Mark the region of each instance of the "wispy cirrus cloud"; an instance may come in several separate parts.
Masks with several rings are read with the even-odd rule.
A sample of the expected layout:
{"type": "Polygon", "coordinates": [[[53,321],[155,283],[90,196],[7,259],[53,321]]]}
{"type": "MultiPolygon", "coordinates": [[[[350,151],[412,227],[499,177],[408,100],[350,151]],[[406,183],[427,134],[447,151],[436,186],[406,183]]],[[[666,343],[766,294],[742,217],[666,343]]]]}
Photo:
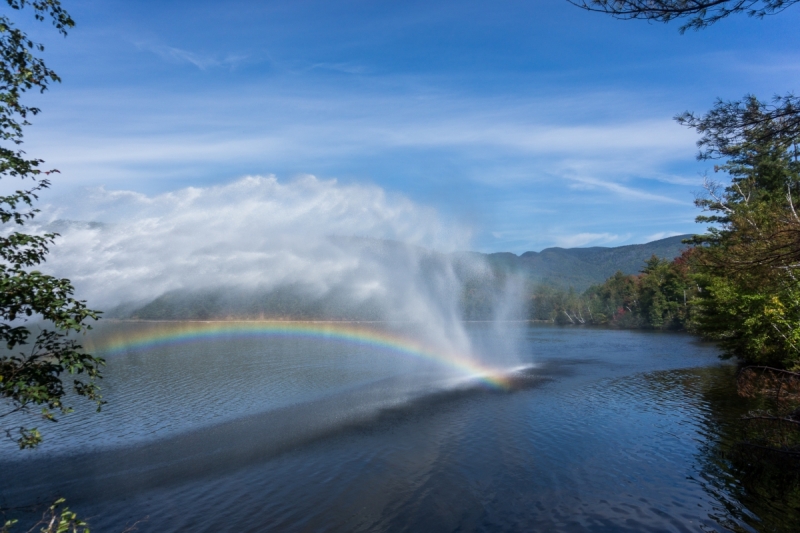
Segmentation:
{"type": "Polygon", "coordinates": [[[646,239],[648,242],[667,238],[680,235],[684,233],[672,231],[664,231],[662,232],[658,232],[647,236],[646,239]]]}
{"type": "MultiPolygon", "coordinates": [[[[347,91],[291,94],[260,86],[239,88],[235,100],[222,95],[165,95],[156,101],[126,94],[87,98],[85,106],[73,104],[74,115],[91,118],[92,114],[123,116],[122,128],[115,122],[113,131],[104,131],[106,121],[91,121],[91,128],[77,131],[75,117],[64,114],[61,122],[69,134],[47,143],[60,160],[120,165],[221,160],[225,158],[243,160],[295,160],[357,158],[398,150],[447,151],[446,158],[458,154],[466,160],[496,161],[499,166],[516,157],[555,174],[589,174],[610,165],[624,174],[666,176],[657,166],[693,151],[694,136],[678,126],[668,117],[659,120],[620,116],[610,123],[587,117],[578,122],[569,99],[540,97],[536,106],[525,100],[484,98],[447,93],[389,96],[375,94],[362,88],[362,93],[347,91]],[[553,108],[563,108],[559,118],[574,124],[557,124],[554,117],[542,116],[542,108],[554,114],[553,108]],[[120,101],[125,103],[125,111],[116,111],[120,101]]],[[[220,66],[222,61],[170,48],[161,52],[177,61],[188,62],[202,69],[220,66]]],[[[509,180],[525,182],[527,173],[484,173],[486,183],[502,184],[509,180]]],[[[608,95],[597,95],[597,107],[608,106],[608,95]]],[[[681,177],[672,175],[663,181],[682,185],[681,177]]]]}
{"type": "Polygon", "coordinates": [[[630,238],[631,234],[620,235],[606,232],[600,233],[591,233],[585,232],[572,235],[559,236],[555,240],[557,246],[565,248],[581,247],[589,245],[598,246],[624,242],[630,238]]]}
{"type": "Polygon", "coordinates": [[[179,64],[189,64],[194,66],[201,70],[206,70],[219,67],[234,68],[248,60],[250,56],[243,54],[228,54],[223,56],[198,54],[190,51],[175,47],[149,43],[138,43],[137,46],[142,49],[152,52],[161,58],[169,62],[179,64]]]}
{"type": "Polygon", "coordinates": [[[346,74],[359,75],[368,73],[369,69],[363,65],[352,63],[343,62],[337,63],[332,63],[323,62],[319,63],[316,63],[303,70],[312,70],[316,69],[337,72],[346,74]]]}
{"type": "MultiPolygon", "coordinates": [[[[235,97],[207,90],[195,93],[163,93],[156,99],[119,90],[114,93],[72,95],[70,106],[61,106],[59,116],[47,115],[48,127],[32,132],[27,146],[63,171],[61,177],[81,185],[132,183],[142,192],[164,191],[190,183],[217,183],[253,173],[274,173],[284,178],[305,173],[371,182],[387,189],[403,191],[418,200],[439,205],[443,198],[456,199],[443,209],[457,213],[482,241],[476,246],[482,250],[501,249],[522,252],[562,243],[603,242],[603,234],[623,235],[634,217],[642,234],[663,231],[663,226],[649,227],[642,219],[679,210],[675,217],[690,219],[691,195],[681,175],[669,167],[674,161],[693,160],[695,136],[675,124],[665,112],[659,119],[650,108],[636,108],[627,94],[585,94],[577,107],[575,99],[557,95],[498,99],[494,97],[426,89],[424,85],[395,81],[397,94],[388,94],[360,76],[342,76],[340,87],[315,89],[260,84],[239,86],[235,97]],[[616,108],[622,110],[611,118],[591,115],[586,108],[616,108]],[[600,234],[593,242],[585,238],[559,241],[557,235],[600,234]],[[114,124],[105,120],[108,115],[120,118],[114,124]],[[601,220],[606,227],[594,227],[601,220]]],[[[175,59],[210,69],[217,63],[201,58],[177,54],[175,59]]]]}
{"type": "MultiPolygon", "coordinates": [[[[744,19],[695,35],[630,23],[622,30],[612,21],[581,14],[566,2],[507,2],[488,13],[485,2],[378,4],[366,10],[359,2],[246,2],[233,8],[221,2],[151,3],[109,0],[81,16],[79,37],[47,49],[64,51],[59,68],[66,83],[48,94],[26,139],[25,150],[62,171],[54,187],[103,184],[153,194],[193,185],[225,184],[243,176],[275,174],[283,179],[307,173],[354,183],[371,183],[454,214],[475,229],[481,250],[534,250],[560,243],[600,242],[608,236],[633,232],[632,243],[669,231],[693,232],[692,195],[709,163],[695,161],[697,132],[677,125],[671,117],[687,109],[703,114],[716,98],[740,98],[749,91],[763,98],[798,87],[798,10],[761,22],[744,19]],[[583,234],[599,236],[595,241],[568,237],[583,234]]],[[[0,191],[14,184],[2,179],[0,191]]]]}
{"type": "Polygon", "coordinates": [[[681,205],[689,205],[691,203],[673,198],[625,186],[618,183],[587,177],[567,177],[574,182],[570,187],[578,190],[589,190],[604,189],[614,193],[623,198],[681,205]]]}

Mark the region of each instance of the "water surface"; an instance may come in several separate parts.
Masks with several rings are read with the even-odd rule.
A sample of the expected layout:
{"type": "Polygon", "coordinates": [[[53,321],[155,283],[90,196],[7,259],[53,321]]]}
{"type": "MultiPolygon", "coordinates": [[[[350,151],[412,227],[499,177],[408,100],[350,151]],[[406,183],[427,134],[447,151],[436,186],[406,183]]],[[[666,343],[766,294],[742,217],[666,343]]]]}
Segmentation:
{"type": "MultiPolygon", "coordinates": [[[[733,366],[718,361],[716,348],[687,335],[518,325],[503,333],[488,325],[474,324],[469,330],[483,354],[509,365],[511,345],[518,365],[530,365],[507,391],[468,380],[456,380],[444,368],[367,347],[302,339],[254,339],[230,338],[109,356],[104,389],[109,403],[101,415],[80,411],[45,429],[46,445],[30,454],[4,448],[0,456],[1,504],[14,507],[66,497],[71,507],[92,519],[93,531],[120,531],[138,520],[138,531],[741,531],[791,531],[800,514],[793,504],[744,484],[724,453],[730,425],[748,406],[733,391],[733,366]]],[[[109,328],[146,328],[147,324],[116,324],[109,328]]]]}

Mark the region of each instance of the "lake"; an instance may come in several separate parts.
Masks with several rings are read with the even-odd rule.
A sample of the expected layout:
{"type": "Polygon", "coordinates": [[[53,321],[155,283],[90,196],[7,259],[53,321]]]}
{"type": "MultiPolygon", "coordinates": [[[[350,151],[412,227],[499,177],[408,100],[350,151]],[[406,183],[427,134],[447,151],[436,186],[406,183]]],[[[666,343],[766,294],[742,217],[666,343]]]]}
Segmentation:
{"type": "Polygon", "coordinates": [[[102,386],[108,403],[99,415],[84,406],[55,424],[40,424],[46,443],[40,449],[24,453],[7,444],[0,448],[0,505],[28,517],[31,502],[48,503],[61,496],[99,532],[118,532],[137,522],[137,531],[563,531],[567,532],[718,531],[793,531],[800,518],[797,501],[771,493],[767,483],[746,479],[725,453],[737,418],[751,406],[735,394],[733,364],[719,361],[717,348],[688,335],[520,324],[468,324],[467,332],[486,366],[509,371],[504,377],[480,379],[470,375],[467,359],[428,350],[402,339],[413,338],[414,326],[358,325],[353,333],[246,334],[248,326],[211,335],[176,333],[174,325],[108,321],[88,340],[108,361],[102,386]]]}

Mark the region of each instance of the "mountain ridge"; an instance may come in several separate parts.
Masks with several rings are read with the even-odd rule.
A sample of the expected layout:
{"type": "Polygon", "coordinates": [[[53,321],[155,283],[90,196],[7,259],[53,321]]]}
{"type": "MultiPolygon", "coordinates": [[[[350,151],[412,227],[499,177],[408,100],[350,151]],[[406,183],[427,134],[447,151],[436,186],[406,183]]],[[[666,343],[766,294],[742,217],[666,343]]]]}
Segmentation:
{"type": "Polygon", "coordinates": [[[570,287],[581,293],[592,285],[601,283],[618,271],[628,275],[640,272],[646,260],[655,255],[660,258],[671,260],[678,256],[691,245],[681,242],[692,237],[692,233],[664,238],[647,243],[608,247],[565,248],[557,247],[546,248],[539,252],[528,251],[518,255],[508,252],[483,253],[477,252],[459,252],[473,257],[480,256],[485,257],[489,264],[508,274],[519,274],[532,283],[544,283],[566,289],[570,287]]]}

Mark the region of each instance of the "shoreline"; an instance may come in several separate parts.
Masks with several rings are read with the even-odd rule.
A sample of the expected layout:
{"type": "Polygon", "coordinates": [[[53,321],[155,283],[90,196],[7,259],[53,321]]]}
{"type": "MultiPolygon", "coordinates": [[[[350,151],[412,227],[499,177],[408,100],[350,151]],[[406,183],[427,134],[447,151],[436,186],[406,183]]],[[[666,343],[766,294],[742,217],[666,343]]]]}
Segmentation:
{"type": "MultiPolygon", "coordinates": [[[[144,319],[132,318],[128,319],[110,318],[101,318],[102,322],[129,323],[221,323],[232,322],[299,323],[331,323],[338,324],[342,323],[381,324],[412,324],[417,321],[381,320],[341,320],[287,319],[249,318],[233,318],[197,319],[144,319]]],[[[530,323],[555,324],[555,322],[550,320],[537,320],[522,319],[518,320],[462,320],[461,323],[530,323]]]]}

